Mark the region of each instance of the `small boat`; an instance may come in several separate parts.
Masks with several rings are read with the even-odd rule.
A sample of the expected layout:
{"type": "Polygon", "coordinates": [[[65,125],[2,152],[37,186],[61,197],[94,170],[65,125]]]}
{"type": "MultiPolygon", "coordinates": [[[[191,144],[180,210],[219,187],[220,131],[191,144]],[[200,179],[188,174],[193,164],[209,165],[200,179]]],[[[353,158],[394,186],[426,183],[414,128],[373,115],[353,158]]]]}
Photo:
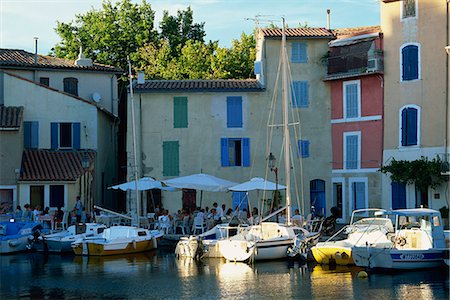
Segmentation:
{"type": "Polygon", "coordinates": [[[320,264],[353,265],[354,263],[352,256],[352,247],[360,245],[365,245],[367,241],[374,240],[378,238],[384,231],[393,232],[393,225],[391,220],[386,217],[381,217],[378,215],[386,210],[374,208],[370,208],[368,209],[362,209],[353,211],[350,223],[350,225],[344,227],[339,231],[324,242],[320,242],[315,246],[311,248],[312,255],[316,261],[320,264]],[[336,240],[343,233],[347,234],[347,238],[342,240],[336,240]],[[381,232],[381,227],[383,231],[381,232]]]}
{"type": "Polygon", "coordinates": [[[229,238],[235,235],[240,231],[248,228],[248,224],[241,224],[230,222],[231,223],[218,224],[211,229],[199,235],[192,235],[188,237],[181,237],[176,247],[175,252],[177,257],[206,258],[221,258],[224,256],[219,252],[218,241],[229,238]]]}
{"type": "Polygon", "coordinates": [[[43,229],[43,224],[36,222],[23,222],[5,221],[0,223],[0,254],[6,254],[18,252],[25,251],[29,250],[28,243],[38,237],[43,229]]]}
{"type": "Polygon", "coordinates": [[[66,230],[56,233],[44,235],[39,236],[33,245],[33,246],[37,251],[50,252],[62,253],[67,252],[72,252],[72,243],[80,239],[87,238],[96,237],[100,236],[107,227],[105,225],[96,223],[88,223],[84,224],[78,224],[70,226],[66,230]]]}
{"type": "Polygon", "coordinates": [[[86,237],[78,240],[72,243],[72,249],[76,255],[99,256],[137,253],[142,252],[149,251],[157,248],[157,238],[161,237],[162,233],[156,230],[151,230],[129,226],[112,226],[112,227],[105,229],[101,235],[97,237],[86,237]]]}
{"type": "Polygon", "coordinates": [[[415,269],[434,268],[444,265],[445,240],[442,220],[440,212],[432,209],[424,208],[418,208],[414,209],[402,209],[385,212],[385,215],[395,219],[395,230],[391,231],[385,231],[381,228],[380,233],[384,233],[375,239],[369,239],[365,245],[358,245],[353,248],[353,258],[356,265],[362,267],[373,269],[415,269]]]}

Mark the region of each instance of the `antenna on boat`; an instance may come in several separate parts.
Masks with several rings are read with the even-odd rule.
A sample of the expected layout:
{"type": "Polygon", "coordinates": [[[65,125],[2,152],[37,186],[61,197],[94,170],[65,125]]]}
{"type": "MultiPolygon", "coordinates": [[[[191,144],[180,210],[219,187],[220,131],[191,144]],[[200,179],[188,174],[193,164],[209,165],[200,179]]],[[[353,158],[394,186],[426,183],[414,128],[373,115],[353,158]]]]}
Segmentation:
{"type": "Polygon", "coordinates": [[[136,144],[135,121],[134,102],[133,93],[132,72],[130,59],[128,55],[127,58],[129,69],[130,92],[131,111],[132,125],[132,144],[134,160],[134,175],[135,181],[136,203],[136,216],[133,216],[132,222],[135,223],[137,227],[139,227],[140,201],[140,196],[138,190],[138,181],[137,160],[136,144]]]}

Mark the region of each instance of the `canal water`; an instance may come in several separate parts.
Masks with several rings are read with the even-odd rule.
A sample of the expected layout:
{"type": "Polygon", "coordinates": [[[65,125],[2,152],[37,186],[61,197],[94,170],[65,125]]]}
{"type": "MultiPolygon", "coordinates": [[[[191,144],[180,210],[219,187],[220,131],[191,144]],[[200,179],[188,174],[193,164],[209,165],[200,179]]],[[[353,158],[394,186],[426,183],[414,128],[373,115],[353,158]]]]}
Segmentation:
{"type": "Polygon", "coordinates": [[[63,256],[34,253],[0,256],[1,272],[0,277],[1,299],[184,299],[332,299],[336,300],[345,299],[449,299],[449,268],[419,271],[398,272],[394,274],[371,273],[367,279],[358,278],[357,273],[363,269],[355,267],[339,267],[332,269],[318,265],[284,261],[256,262],[253,267],[242,263],[227,263],[220,259],[209,259],[198,262],[188,259],[176,259],[172,251],[159,250],[143,254],[114,257],[78,257],[70,255],[63,256]]]}

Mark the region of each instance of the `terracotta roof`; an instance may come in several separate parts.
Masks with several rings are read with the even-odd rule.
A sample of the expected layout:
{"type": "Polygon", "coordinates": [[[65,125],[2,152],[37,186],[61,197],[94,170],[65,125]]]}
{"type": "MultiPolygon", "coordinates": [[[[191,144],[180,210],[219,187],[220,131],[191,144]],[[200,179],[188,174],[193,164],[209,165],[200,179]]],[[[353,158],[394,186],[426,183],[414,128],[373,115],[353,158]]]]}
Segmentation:
{"type": "Polygon", "coordinates": [[[38,149],[40,150],[24,150],[22,158],[20,178],[18,179],[21,181],[76,181],[85,171],[82,166],[82,160],[84,153],[87,153],[91,164],[93,164],[95,158],[96,152],[91,150],[68,151],[48,150],[38,149]]]}
{"type": "Polygon", "coordinates": [[[18,130],[20,127],[22,123],[22,119],[24,107],[7,107],[3,105],[0,105],[0,130],[18,130]]]}
{"type": "Polygon", "coordinates": [[[136,84],[134,87],[135,91],[142,92],[149,91],[147,92],[156,91],[188,91],[192,92],[199,91],[254,91],[258,92],[263,90],[263,88],[257,79],[249,79],[247,80],[149,80],[142,84],[136,84]]]}
{"type": "Polygon", "coordinates": [[[381,32],[381,27],[377,25],[375,26],[354,27],[352,28],[341,28],[333,29],[332,31],[335,36],[339,39],[341,38],[345,38],[353,36],[368,34],[373,33],[377,33],[381,32]]]}
{"type": "Polygon", "coordinates": [[[0,67],[21,68],[30,68],[34,69],[38,68],[63,69],[86,70],[93,71],[104,71],[118,73],[122,73],[121,69],[106,65],[95,63],[91,66],[83,66],[75,65],[75,60],[73,60],[48,56],[38,54],[37,64],[34,63],[34,54],[23,50],[17,49],[4,49],[0,48],[0,67]]]}
{"type": "MultiPolygon", "coordinates": [[[[325,28],[286,28],[286,37],[290,37],[313,38],[326,38],[333,39],[334,37],[333,33],[325,28]]],[[[282,29],[278,28],[269,29],[263,27],[262,32],[265,37],[282,37],[282,29]]]]}

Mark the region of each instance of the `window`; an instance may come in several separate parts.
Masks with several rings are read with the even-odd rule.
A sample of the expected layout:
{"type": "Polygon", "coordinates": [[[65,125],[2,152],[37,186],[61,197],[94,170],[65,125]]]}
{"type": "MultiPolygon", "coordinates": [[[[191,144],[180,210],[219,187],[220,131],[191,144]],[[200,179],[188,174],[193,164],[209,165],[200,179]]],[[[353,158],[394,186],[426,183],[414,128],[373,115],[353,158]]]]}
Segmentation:
{"type": "Polygon", "coordinates": [[[187,97],[174,97],[173,101],[174,105],[174,128],[187,128],[188,126],[188,101],[187,97]]]}
{"type": "Polygon", "coordinates": [[[317,214],[324,216],[326,215],[326,198],[325,185],[325,181],[320,179],[310,180],[310,203],[311,207],[314,206],[314,209],[317,214]]]}
{"type": "Polygon", "coordinates": [[[177,141],[165,141],[167,142],[163,142],[163,176],[178,176],[179,174],[179,142],[177,141]]]}
{"type": "Polygon", "coordinates": [[[407,81],[419,79],[420,70],[419,57],[419,45],[415,44],[408,44],[401,47],[401,81],[407,81]]]}
{"type": "Polygon", "coordinates": [[[419,127],[419,112],[418,108],[414,107],[405,107],[401,109],[401,122],[400,126],[401,126],[400,130],[401,134],[401,146],[414,146],[418,145],[419,133],[418,131],[419,127]]]}
{"type": "Polygon", "coordinates": [[[417,3],[417,1],[415,0],[403,0],[401,6],[401,13],[402,19],[416,17],[417,3]]]}
{"type": "Polygon", "coordinates": [[[39,146],[39,122],[35,121],[26,121],[22,124],[24,124],[24,148],[27,149],[37,149],[39,146]]]}
{"type": "Polygon", "coordinates": [[[64,185],[50,185],[50,197],[49,201],[50,207],[64,207],[64,185]]]}
{"type": "Polygon", "coordinates": [[[344,114],[344,119],[351,118],[357,118],[361,116],[360,103],[361,103],[360,96],[360,80],[354,81],[343,82],[344,114]]]}
{"type": "Polygon", "coordinates": [[[293,107],[308,107],[309,103],[309,86],[308,81],[293,81],[293,88],[292,99],[293,107]]]}
{"type": "Polygon", "coordinates": [[[292,54],[291,61],[294,63],[306,63],[307,61],[307,46],[306,42],[294,42],[293,41],[291,51],[292,49],[291,56],[292,54]]]}
{"type": "Polygon", "coordinates": [[[242,118],[242,97],[240,96],[235,96],[233,97],[227,97],[227,127],[230,128],[242,128],[243,123],[242,118]]]}
{"type": "Polygon", "coordinates": [[[73,95],[78,96],[78,79],[69,77],[70,78],[64,78],[63,80],[64,88],[64,92],[66,92],[73,95]]]}
{"type": "Polygon", "coordinates": [[[309,147],[310,143],[309,140],[299,140],[298,142],[299,154],[300,154],[302,158],[306,158],[310,156],[309,147]]]}
{"type": "Polygon", "coordinates": [[[391,187],[392,209],[401,209],[406,208],[406,186],[404,183],[396,182],[391,182],[391,187]]]}
{"type": "Polygon", "coordinates": [[[64,123],[51,123],[51,149],[80,149],[80,123],[70,123],[66,122],[64,123]]]}
{"type": "Polygon", "coordinates": [[[344,153],[345,169],[359,169],[360,157],[360,132],[344,132],[344,153]]]}
{"type": "Polygon", "coordinates": [[[250,166],[250,138],[221,138],[221,166],[242,166],[246,167],[250,166]]]}
{"type": "Polygon", "coordinates": [[[40,77],[39,80],[40,80],[40,84],[47,86],[49,86],[49,78],[47,77],[40,77]]]}

